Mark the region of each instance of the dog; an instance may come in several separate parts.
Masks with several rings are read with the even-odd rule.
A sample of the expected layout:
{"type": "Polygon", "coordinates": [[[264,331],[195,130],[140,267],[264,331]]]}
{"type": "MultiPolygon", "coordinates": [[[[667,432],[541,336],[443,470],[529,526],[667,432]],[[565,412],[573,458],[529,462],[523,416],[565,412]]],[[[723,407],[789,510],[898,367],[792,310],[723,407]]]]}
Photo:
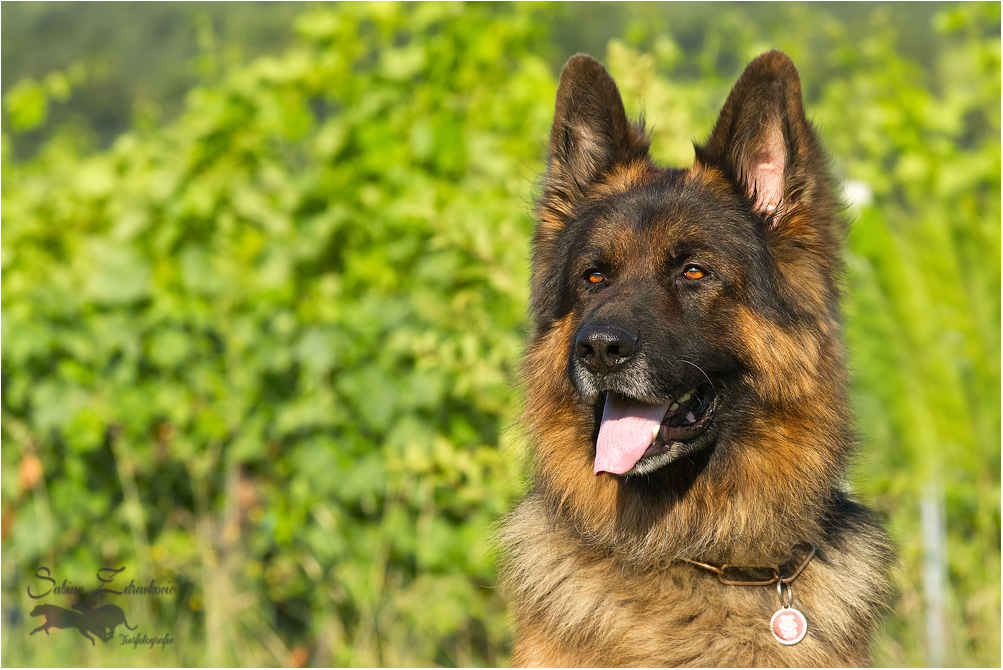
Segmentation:
{"type": "Polygon", "coordinates": [[[95,646],[95,642],[90,633],[96,633],[102,640],[106,641],[100,628],[95,628],[85,615],[50,604],[40,604],[33,608],[30,615],[34,617],[40,616],[45,617],[42,625],[31,631],[30,636],[42,630],[48,635],[51,628],[63,629],[68,628],[77,628],[82,635],[95,646]]]}
{"type": "Polygon", "coordinates": [[[844,471],[854,446],[839,310],[840,248],[846,232],[838,188],[817,135],[804,113],[799,75],[788,55],[773,50],[751,61],[729,95],[706,143],[695,147],[695,161],[689,169],[666,169],[653,164],[643,123],[630,123],[616,84],[601,64],[583,54],[571,58],[561,73],[534,238],[530,306],[532,332],[525,356],[526,424],[534,449],[532,489],[502,524],[503,581],[514,602],[516,633],[512,664],[526,666],[868,666],[868,643],[888,599],[892,548],[874,516],[845,490],[844,471]]]}
{"type": "Polygon", "coordinates": [[[97,631],[100,637],[105,641],[111,640],[114,636],[116,627],[121,624],[130,630],[136,630],[139,626],[130,626],[127,622],[124,611],[119,606],[111,604],[93,608],[87,601],[80,601],[71,607],[82,614],[89,623],[93,630],[97,631]]]}

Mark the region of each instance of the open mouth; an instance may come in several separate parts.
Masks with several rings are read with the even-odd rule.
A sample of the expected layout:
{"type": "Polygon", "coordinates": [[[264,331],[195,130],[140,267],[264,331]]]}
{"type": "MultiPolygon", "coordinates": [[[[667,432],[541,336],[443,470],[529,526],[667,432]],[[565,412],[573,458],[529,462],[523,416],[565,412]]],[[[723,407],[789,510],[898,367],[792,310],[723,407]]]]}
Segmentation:
{"type": "Polygon", "coordinates": [[[656,449],[660,446],[665,446],[674,441],[684,441],[694,438],[705,430],[714,410],[715,402],[712,394],[697,389],[686,393],[670,403],[666,412],[662,419],[657,432],[653,432],[652,442],[645,454],[652,453],[657,453],[656,449]]]}
{"type": "Polygon", "coordinates": [[[655,404],[645,403],[611,391],[607,393],[596,446],[595,473],[628,474],[641,474],[652,471],[691,451],[685,443],[704,433],[712,420],[716,404],[716,397],[710,389],[696,388],[667,401],[655,404]]]}

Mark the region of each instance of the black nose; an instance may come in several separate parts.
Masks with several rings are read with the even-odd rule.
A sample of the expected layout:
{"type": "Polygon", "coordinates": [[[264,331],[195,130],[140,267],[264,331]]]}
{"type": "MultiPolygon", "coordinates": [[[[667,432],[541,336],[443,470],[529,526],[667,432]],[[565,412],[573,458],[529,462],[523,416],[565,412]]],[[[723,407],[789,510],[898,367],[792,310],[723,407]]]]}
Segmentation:
{"type": "Polygon", "coordinates": [[[596,374],[606,374],[614,372],[624,366],[635,353],[637,346],[637,335],[631,331],[619,326],[609,325],[589,324],[582,328],[576,340],[575,350],[577,356],[587,369],[596,374]]]}

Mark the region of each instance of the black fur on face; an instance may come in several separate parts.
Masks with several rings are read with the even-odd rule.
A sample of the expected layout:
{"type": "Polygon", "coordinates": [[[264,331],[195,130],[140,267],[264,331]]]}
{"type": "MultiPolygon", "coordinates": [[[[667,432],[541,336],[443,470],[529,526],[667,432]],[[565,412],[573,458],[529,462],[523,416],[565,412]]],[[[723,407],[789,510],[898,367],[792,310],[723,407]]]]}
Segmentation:
{"type": "Polygon", "coordinates": [[[690,446],[703,448],[765,401],[760,392],[771,388],[757,383],[748,341],[741,342],[737,326],[750,314],[778,329],[811,328],[836,312],[835,270],[839,263],[832,257],[842,231],[831,203],[823,156],[801,107],[799,79],[787,57],[772,51],[753,62],[736,84],[706,145],[696,147],[696,162],[690,170],[662,169],[651,162],[644,128],[628,122],[617,88],[602,66],[586,57],[574,57],[562,72],[535,245],[531,311],[538,341],[570,318],[575,329],[566,345],[567,381],[581,404],[597,415],[609,392],[649,404],[661,404],[692,392],[699,396],[699,419],[714,423],[690,446]],[[809,266],[818,289],[810,305],[783,265],[802,271],[809,266]]]}
{"type": "Polygon", "coordinates": [[[826,159],[802,108],[800,81],[792,62],[781,52],[768,52],[751,63],[735,85],[706,144],[695,147],[696,161],[690,170],[661,169],[651,162],[643,123],[630,124],[614,81],[599,63],[582,54],[571,59],[562,73],[551,134],[548,168],[539,205],[540,222],[535,233],[531,313],[538,329],[544,329],[568,313],[573,303],[565,279],[573,253],[582,254],[581,241],[596,226],[625,225],[642,234],[654,231],[656,246],[674,245],[671,251],[679,254],[681,245],[700,242],[727,244],[738,252],[732,260],[750,262],[744,267],[747,282],[762,290],[746,290],[752,306],[774,319],[806,311],[802,297],[791,291],[776,263],[768,258],[809,262],[821,268],[827,304],[835,306],[838,247],[845,232],[828,173],[826,159]],[[686,239],[666,240],[657,234],[684,235],[686,239]],[[604,191],[621,197],[600,197],[604,191]],[[631,189],[631,179],[641,185],[631,189]]]}
{"type": "Polygon", "coordinates": [[[557,239],[556,259],[549,281],[561,286],[552,317],[557,320],[571,313],[579,329],[568,350],[568,378],[584,404],[593,406],[597,423],[607,391],[652,404],[665,402],[693,391],[716,403],[713,428],[674,452],[677,457],[713,444],[720,426],[734,422],[736,413],[754,404],[742,396],[752,390],[741,382],[747,371],[721,334],[726,333],[735,317],[735,305],[744,304],[781,322],[793,318],[776,291],[776,266],[766,249],[758,220],[735,196],[716,198],[697,183],[686,183],[677,171],[667,171],[651,184],[589,203],[557,239]],[[597,327],[632,334],[634,351],[613,369],[587,365],[578,349],[582,336],[597,327]],[[592,281],[598,271],[602,281],[592,281]]]}

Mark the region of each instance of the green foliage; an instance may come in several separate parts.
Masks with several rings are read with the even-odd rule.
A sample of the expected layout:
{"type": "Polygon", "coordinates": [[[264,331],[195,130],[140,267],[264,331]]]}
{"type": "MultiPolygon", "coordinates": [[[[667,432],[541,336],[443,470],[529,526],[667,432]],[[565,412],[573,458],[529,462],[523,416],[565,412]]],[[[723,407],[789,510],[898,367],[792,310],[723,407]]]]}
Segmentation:
{"type": "Polygon", "coordinates": [[[52,73],[75,69],[88,75],[75,85],[71,104],[51,104],[48,123],[33,132],[11,137],[14,150],[20,156],[31,155],[63,125],[72,123],[106,146],[133,125],[176,118],[184,106],[184,94],[198,83],[198,77],[218,71],[220,62],[238,63],[242,58],[272,53],[293,41],[292,18],[302,12],[304,3],[165,3],[100,4],[27,2],[2,6],[3,22],[0,28],[2,59],[2,89],[4,96],[27,79],[40,81],[52,73]]]}
{"type": "MultiPolygon", "coordinates": [[[[195,591],[161,622],[203,611],[192,624],[208,641],[180,658],[193,663],[283,664],[294,645],[310,649],[312,663],[341,665],[498,664],[507,632],[502,603],[495,595],[489,531],[515,494],[517,453],[499,449],[502,425],[514,422],[513,398],[525,305],[531,183],[555,82],[544,62],[527,56],[539,39],[530,14],[454,5],[351,6],[313,9],[296,22],[301,39],[287,53],[233,71],[218,84],[191,91],[186,112],[166,129],[122,135],[107,152],[80,153],[68,137],[56,138],[30,163],[4,163],[3,423],[6,502],[33,498],[14,473],[24,456],[36,453],[44,468],[52,534],[30,542],[39,510],[16,507],[4,581],[19,591],[44,554],[30,548],[52,546],[59,571],[91,576],[98,565],[127,564],[133,574],[192,579],[195,591]],[[256,635],[255,616],[282,633],[279,651],[245,644],[256,635]],[[218,582],[248,601],[254,616],[237,614],[208,587],[218,582]]],[[[12,110],[31,110],[20,88],[8,97],[12,110]]]]}
{"type": "Polygon", "coordinates": [[[999,664],[1000,643],[1000,77],[999,6],[960,5],[936,17],[945,45],[931,86],[922,86],[914,66],[887,49],[886,40],[872,39],[843,50],[839,60],[853,74],[829,92],[818,111],[847,118],[847,129],[833,135],[835,153],[846,156],[848,174],[861,176],[873,189],[873,202],[860,208],[860,219],[851,233],[849,339],[856,376],[856,399],[867,450],[856,475],[860,486],[890,518],[890,528],[901,546],[900,598],[888,629],[895,641],[887,651],[894,664],[924,665],[923,605],[914,592],[922,582],[919,501],[925,497],[945,506],[949,589],[945,617],[958,624],[951,626],[944,664],[999,664]]]}
{"type": "MultiPolygon", "coordinates": [[[[102,566],[124,566],[135,580],[179,583],[177,598],[135,601],[129,621],[185,641],[143,664],[504,665],[510,633],[504,602],[496,593],[491,526],[518,495],[522,481],[517,366],[525,335],[532,184],[541,169],[556,82],[542,25],[554,15],[551,6],[349,4],[311,7],[295,21],[297,40],[281,54],[234,67],[214,59],[212,30],[201,27],[203,85],[188,92],[183,114],[163,128],[141,120],[106,150],[92,151],[71,128],[58,129],[31,160],[13,155],[12,136],[44,125],[49,102],[70,94],[84,77],[80,69],[20,82],[4,96],[2,253],[3,608],[31,609],[25,590],[39,564],[80,583],[102,566]]],[[[858,491],[884,514],[901,549],[900,592],[875,660],[894,665],[926,664],[918,503],[926,490],[943,490],[948,522],[950,648],[946,663],[989,665],[999,662],[1000,510],[1000,53],[998,4],[958,4],[937,15],[937,69],[928,73],[896,51],[894,26],[877,11],[872,33],[850,36],[844,23],[795,4],[769,34],[727,12],[694,48],[682,34],[637,24],[608,46],[606,60],[633,110],[644,101],[658,157],[681,166],[692,159],[691,139],[706,136],[739,66],[768,46],[786,49],[802,69],[809,104],[843,175],[856,189],[848,266],[847,325],[864,455],[853,475],[858,491]]],[[[3,663],[135,665],[136,651],[80,644],[68,634],[28,637],[24,619],[3,629],[3,663]]]]}
{"type": "Polygon", "coordinates": [[[48,117],[50,100],[58,102],[65,102],[69,99],[72,87],[84,80],[84,71],[82,67],[74,66],[66,73],[58,71],[50,73],[39,83],[29,78],[18,81],[4,97],[4,108],[8,115],[10,125],[13,130],[21,132],[37,128],[45,124],[48,117]]]}

